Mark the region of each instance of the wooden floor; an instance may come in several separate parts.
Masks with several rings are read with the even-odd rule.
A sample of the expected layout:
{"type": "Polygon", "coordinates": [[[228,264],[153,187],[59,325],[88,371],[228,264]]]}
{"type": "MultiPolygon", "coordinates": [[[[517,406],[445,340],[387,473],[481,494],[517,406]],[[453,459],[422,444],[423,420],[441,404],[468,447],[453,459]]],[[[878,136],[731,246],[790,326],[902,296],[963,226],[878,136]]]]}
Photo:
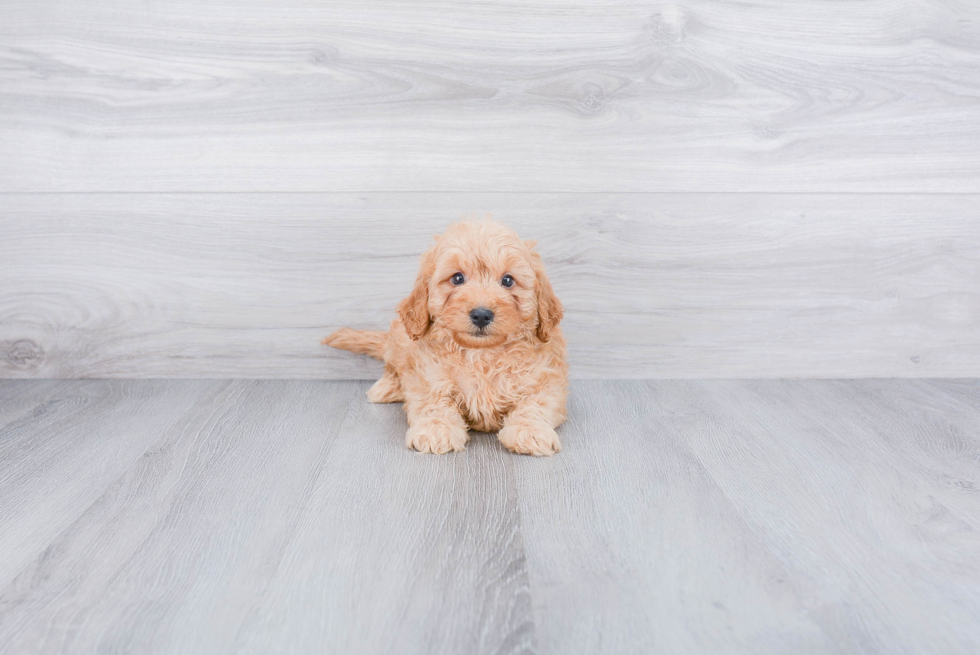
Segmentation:
{"type": "Polygon", "coordinates": [[[448,456],[422,456],[404,449],[402,409],[366,403],[367,383],[296,381],[5,381],[0,391],[0,653],[513,653],[977,653],[980,642],[980,381],[731,381],[575,382],[568,421],[561,429],[564,451],[550,460],[512,456],[487,435],[475,435],[466,453],[448,456]]]}

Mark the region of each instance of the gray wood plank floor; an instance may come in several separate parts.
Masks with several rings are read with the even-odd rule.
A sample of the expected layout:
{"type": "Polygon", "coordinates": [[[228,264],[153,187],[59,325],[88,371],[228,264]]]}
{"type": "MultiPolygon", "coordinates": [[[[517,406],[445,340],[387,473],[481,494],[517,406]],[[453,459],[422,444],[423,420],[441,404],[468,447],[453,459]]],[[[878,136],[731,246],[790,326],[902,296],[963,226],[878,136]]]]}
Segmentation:
{"type": "Polygon", "coordinates": [[[546,460],[517,457],[504,452],[490,435],[476,435],[464,453],[440,457],[415,454],[403,448],[401,407],[367,404],[363,381],[8,381],[0,383],[0,653],[262,653],[267,652],[470,653],[975,653],[980,647],[980,388],[978,380],[750,381],[581,381],[573,384],[561,455],[546,460]]]}

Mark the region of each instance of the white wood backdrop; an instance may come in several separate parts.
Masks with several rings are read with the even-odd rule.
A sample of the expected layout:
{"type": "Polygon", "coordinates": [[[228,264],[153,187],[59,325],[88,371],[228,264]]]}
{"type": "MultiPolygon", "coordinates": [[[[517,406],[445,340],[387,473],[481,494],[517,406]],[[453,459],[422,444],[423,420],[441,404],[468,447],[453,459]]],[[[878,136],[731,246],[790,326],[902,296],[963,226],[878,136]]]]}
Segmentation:
{"type": "Polygon", "coordinates": [[[3,372],[10,376],[85,377],[126,376],[369,377],[379,371],[374,361],[318,345],[320,337],[342,325],[384,329],[414,280],[418,255],[460,207],[490,212],[539,242],[557,290],[568,308],[565,324],[575,374],[593,377],[832,376],[970,375],[980,371],[976,336],[980,315],[980,195],[616,194],[395,194],[11,194],[6,197],[5,239],[0,242],[0,343],[4,344],[3,372]]]}
{"type": "Polygon", "coordinates": [[[465,212],[489,212],[538,240],[565,304],[574,375],[583,377],[980,376],[980,3],[969,1],[556,2],[540,0],[518,3],[269,0],[155,3],[37,1],[4,3],[0,25],[0,377],[372,377],[376,364],[318,346],[319,337],[340,325],[383,328],[412,281],[415,261],[432,234],[465,212]]]}

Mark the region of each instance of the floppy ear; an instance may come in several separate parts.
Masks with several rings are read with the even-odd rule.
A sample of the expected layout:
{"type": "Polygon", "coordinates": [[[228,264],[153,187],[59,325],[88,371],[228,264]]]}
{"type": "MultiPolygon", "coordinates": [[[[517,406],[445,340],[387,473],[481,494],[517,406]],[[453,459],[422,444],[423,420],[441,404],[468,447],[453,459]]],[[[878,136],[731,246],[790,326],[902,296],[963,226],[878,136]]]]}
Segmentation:
{"type": "Polygon", "coordinates": [[[541,341],[546,342],[550,339],[552,332],[562,319],[563,315],[563,308],[562,304],[555,294],[549,280],[546,275],[540,255],[532,250],[531,257],[531,264],[536,276],[536,294],[539,323],[537,329],[537,336],[541,341]]]}
{"type": "Polygon", "coordinates": [[[428,331],[431,321],[428,308],[428,287],[434,270],[435,252],[436,246],[432,246],[421,258],[419,272],[410,295],[399,303],[397,311],[409,335],[413,340],[417,340],[428,331]]]}

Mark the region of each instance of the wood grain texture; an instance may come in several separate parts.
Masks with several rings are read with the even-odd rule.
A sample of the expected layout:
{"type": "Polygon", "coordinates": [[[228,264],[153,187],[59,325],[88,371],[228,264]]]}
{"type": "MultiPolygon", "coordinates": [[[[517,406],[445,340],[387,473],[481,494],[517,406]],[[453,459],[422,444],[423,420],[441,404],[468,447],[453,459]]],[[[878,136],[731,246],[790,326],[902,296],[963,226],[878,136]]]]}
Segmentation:
{"type": "Polygon", "coordinates": [[[400,407],[370,405],[364,397],[367,383],[303,381],[8,381],[0,383],[0,558],[0,652],[9,653],[536,653],[767,653],[972,654],[980,645],[980,404],[973,402],[977,381],[581,381],[573,383],[569,419],[561,428],[564,450],[555,458],[537,459],[509,455],[488,435],[475,435],[466,452],[444,456],[417,455],[403,448],[404,419],[400,407]]]}
{"type": "MultiPolygon", "coordinates": [[[[423,455],[404,448],[405,419],[400,405],[371,405],[359,394],[309,494],[312,500],[305,516],[294,531],[277,574],[238,635],[234,649],[247,653],[289,652],[294,653],[528,653],[537,650],[514,478],[514,458],[489,435],[474,434],[465,452],[444,456],[423,455]]],[[[362,394],[370,387],[361,383],[362,394]]]]}
{"type": "MultiPolygon", "coordinates": [[[[533,649],[533,634],[510,457],[483,440],[458,457],[426,457],[409,452],[403,445],[404,419],[399,406],[372,407],[365,400],[366,383],[172,381],[142,385],[164,401],[178,391],[197,391],[200,401],[182,415],[179,429],[160,429],[147,421],[139,436],[146,453],[113,478],[99,497],[47,500],[71,509],[77,518],[40,545],[23,543],[23,518],[5,523],[1,542],[27,564],[0,590],[0,652],[120,652],[161,653],[283,652],[516,653],[533,649]]],[[[42,487],[30,460],[3,457],[4,469],[18,474],[8,488],[38,492],[42,487]]],[[[42,520],[48,512],[36,501],[22,508],[42,520]]],[[[112,409],[119,412],[134,403],[122,397],[112,409]]],[[[135,383],[105,382],[102,387],[121,389],[135,383]]],[[[35,435],[39,445],[55,439],[41,431],[35,435]]],[[[102,411],[107,427],[115,427],[110,410],[102,411]]],[[[96,419],[98,413],[84,408],[79,413],[96,419]]]]}
{"type": "MultiPolygon", "coordinates": [[[[643,382],[591,381],[574,385],[567,423],[560,428],[563,450],[555,459],[517,461],[517,481],[538,638],[543,653],[581,653],[810,653],[835,651],[834,642],[807,609],[806,590],[739,514],[675,429],[674,421],[659,414],[683,409],[672,405],[663,408],[659,391],[643,382]]],[[[672,380],[665,387],[685,386],[672,380]]]]}
{"type": "Polygon", "coordinates": [[[520,459],[516,469],[538,639],[543,652],[758,652],[974,653],[980,645],[980,503],[975,486],[980,474],[980,442],[975,433],[980,405],[948,415],[948,401],[937,403],[927,381],[663,381],[659,382],[593,382],[576,384],[560,457],[540,463],[520,459]]]}
{"type": "Polygon", "coordinates": [[[974,441],[968,452],[937,454],[934,444],[950,440],[949,425],[961,425],[947,418],[940,424],[923,416],[938,413],[922,395],[903,393],[904,386],[892,382],[869,385],[865,381],[791,382],[706,384],[701,397],[711,399],[706,408],[718,430],[691,425],[692,446],[737,508],[790,567],[812,580],[811,594],[819,600],[816,611],[831,620],[835,641],[849,637],[854,649],[887,652],[974,652],[980,645],[975,623],[980,610],[980,500],[973,489],[949,483],[959,475],[971,481],[977,480],[980,443],[974,441]],[[844,589],[851,602],[827,612],[828,600],[839,600],[844,589]],[[734,444],[723,433],[733,429],[741,436],[734,444]],[[914,407],[902,401],[912,395],[914,407]],[[746,476],[750,466],[760,473],[746,476]],[[818,529],[825,538],[813,536],[818,529]]]}
{"type": "Polygon", "coordinates": [[[979,192],[980,188],[980,6],[969,0],[699,1],[534,1],[517,3],[347,0],[327,3],[313,0],[134,3],[118,0],[68,2],[5,2],[0,37],[0,191],[779,191],[979,192]]]}
{"type": "Polygon", "coordinates": [[[940,380],[930,381],[929,387],[937,387],[950,396],[957,399],[966,406],[968,412],[980,405],[980,380],[976,379],[960,379],[956,380],[940,380]]]}
{"type": "MultiPolygon", "coordinates": [[[[122,382],[90,381],[70,384],[43,383],[28,388],[19,398],[34,398],[30,406],[18,400],[8,404],[6,393],[0,393],[0,404],[6,408],[14,404],[30,411],[13,410],[10,422],[5,422],[0,443],[0,460],[4,465],[0,477],[0,567],[0,585],[5,584],[32,558],[105,491],[107,487],[143,455],[159,432],[180,429],[176,419],[194,402],[207,397],[208,383],[192,382],[169,386],[155,382],[140,384],[122,382]]],[[[12,387],[4,384],[4,392],[12,387]]]]}
{"type": "Polygon", "coordinates": [[[0,377],[209,377],[370,379],[381,374],[378,362],[321,346],[320,338],[342,325],[384,330],[414,279],[418,259],[433,235],[467,211],[490,212],[539,244],[554,285],[565,304],[572,374],[579,378],[816,377],[980,376],[980,350],[976,337],[980,315],[980,195],[613,194],[74,194],[52,195],[11,194],[0,212],[0,377]]]}

